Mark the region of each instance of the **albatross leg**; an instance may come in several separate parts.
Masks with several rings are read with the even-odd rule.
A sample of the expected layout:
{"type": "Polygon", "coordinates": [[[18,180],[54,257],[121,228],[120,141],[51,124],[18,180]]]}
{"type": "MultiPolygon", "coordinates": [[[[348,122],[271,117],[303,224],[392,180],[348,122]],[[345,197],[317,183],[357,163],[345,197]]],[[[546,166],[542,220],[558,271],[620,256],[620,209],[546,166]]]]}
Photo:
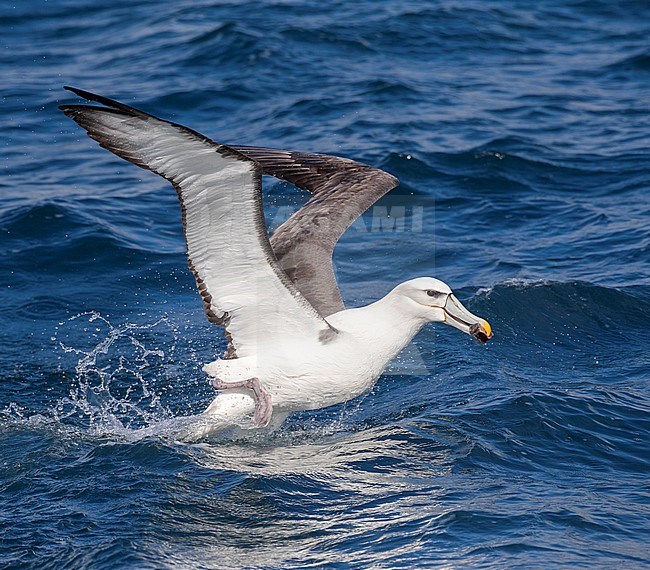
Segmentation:
{"type": "Polygon", "coordinates": [[[255,404],[255,411],[253,417],[253,424],[257,427],[264,427],[269,424],[273,411],[270,395],[263,389],[258,378],[253,377],[249,379],[240,381],[236,380],[228,381],[217,378],[213,378],[212,383],[213,387],[218,390],[225,390],[235,388],[246,388],[252,391],[255,404]]]}

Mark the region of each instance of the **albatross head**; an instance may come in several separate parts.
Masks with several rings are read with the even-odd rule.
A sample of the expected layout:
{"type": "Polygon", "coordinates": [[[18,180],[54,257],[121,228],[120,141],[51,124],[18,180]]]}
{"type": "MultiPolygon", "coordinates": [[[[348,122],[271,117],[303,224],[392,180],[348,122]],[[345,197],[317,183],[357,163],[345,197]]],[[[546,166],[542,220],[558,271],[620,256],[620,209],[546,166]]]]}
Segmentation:
{"type": "Polygon", "coordinates": [[[405,309],[415,317],[422,318],[429,322],[444,322],[474,337],[482,343],[486,343],[492,336],[491,326],[486,320],[472,314],[463,306],[453,294],[448,285],[438,279],[427,277],[421,277],[403,283],[396,287],[393,291],[404,304],[405,309]]]}

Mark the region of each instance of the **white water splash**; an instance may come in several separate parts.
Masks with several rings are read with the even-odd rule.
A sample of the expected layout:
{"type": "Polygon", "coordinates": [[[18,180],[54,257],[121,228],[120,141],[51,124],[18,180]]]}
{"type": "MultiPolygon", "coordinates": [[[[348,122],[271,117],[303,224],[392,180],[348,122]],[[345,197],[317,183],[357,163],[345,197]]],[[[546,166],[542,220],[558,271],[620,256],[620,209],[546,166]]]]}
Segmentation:
{"type": "Polygon", "coordinates": [[[555,281],[542,279],[528,279],[516,277],[502,280],[489,287],[479,288],[475,294],[475,298],[489,298],[496,287],[502,287],[520,289],[525,289],[531,287],[541,287],[555,283],[555,281]]]}
{"type": "Polygon", "coordinates": [[[94,311],[77,314],[61,324],[53,338],[64,353],[78,358],[74,370],[73,386],[68,397],[62,399],[58,402],[54,411],[57,421],[73,420],[86,424],[90,432],[101,434],[107,433],[124,435],[170,420],[175,414],[163,400],[162,395],[173,389],[177,379],[169,368],[180,334],[179,328],[164,317],[150,324],[136,324],[128,322],[115,326],[105,317],[94,311]],[[89,347],[80,347],[84,342],[89,343],[89,347]],[[159,345],[163,343],[169,355],[159,345]]]}

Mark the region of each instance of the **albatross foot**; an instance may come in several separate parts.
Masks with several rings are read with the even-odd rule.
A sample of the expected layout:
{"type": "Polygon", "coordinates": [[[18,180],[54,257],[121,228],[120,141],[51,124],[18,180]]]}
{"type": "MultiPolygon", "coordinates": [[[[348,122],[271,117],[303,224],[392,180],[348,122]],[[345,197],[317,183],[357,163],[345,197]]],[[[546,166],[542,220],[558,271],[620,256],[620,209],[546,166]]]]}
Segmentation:
{"type": "Polygon", "coordinates": [[[254,377],[246,380],[236,381],[227,381],[217,378],[213,378],[212,383],[213,387],[218,390],[225,390],[235,388],[246,388],[252,391],[255,404],[255,409],[253,417],[253,423],[255,427],[266,427],[269,423],[272,417],[273,409],[270,395],[263,388],[258,378],[254,377]]]}
{"type": "Polygon", "coordinates": [[[270,395],[262,387],[258,379],[256,378],[252,378],[250,388],[254,391],[256,405],[253,417],[253,424],[257,427],[266,427],[269,423],[272,417],[273,409],[270,395]]]}

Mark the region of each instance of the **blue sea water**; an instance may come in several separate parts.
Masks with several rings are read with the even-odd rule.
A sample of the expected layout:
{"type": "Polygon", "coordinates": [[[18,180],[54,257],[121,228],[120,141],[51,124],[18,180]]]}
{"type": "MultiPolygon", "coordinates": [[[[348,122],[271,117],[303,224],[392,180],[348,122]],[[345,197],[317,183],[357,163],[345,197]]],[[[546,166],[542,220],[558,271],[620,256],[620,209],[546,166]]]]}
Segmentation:
{"type": "MultiPolygon", "coordinates": [[[[26,1],[0,4],[0,133],[0,568],[650,568],[649,538],[650,220],[650,6],[645,0],[484,0],[316,2],[312,1],[26,1]],[[98,92],[191,127],[219,141],[339,154],[382,167],[402,182],[343,237],[334,255],[343,295],[351,307],[374,300],[408,277],[431,274],[450,284],[469,309],[491,321],[496,337],[485,347],[445,325],[427,326],[369,394],[337,407],[296,415],[278,432],[246,439],[184,443],[173,438],[179,418],[201,412],[214,395],[200,367],[226,348],[220,331],[206,321],[186,263],[177,198],[168,183],[103,151],[56,108],[77,99],[61,89],[65,83],[98,92]]],[[[304,197],[286,184],[267,180],[264,189],[269,227],[277,227],[304,197]]]]}

